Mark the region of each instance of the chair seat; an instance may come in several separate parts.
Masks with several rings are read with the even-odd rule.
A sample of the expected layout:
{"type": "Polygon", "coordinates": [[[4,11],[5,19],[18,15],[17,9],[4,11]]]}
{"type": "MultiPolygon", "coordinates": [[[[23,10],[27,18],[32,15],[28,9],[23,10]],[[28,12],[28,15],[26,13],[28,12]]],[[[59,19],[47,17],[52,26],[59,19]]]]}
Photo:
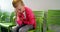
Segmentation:
{"type": "Polygon", "coordinates": [[[49,31],[45,31],[48,32],[56,32],[52,30],[47,30],[49,31]]]}
{"type": "Polygon", "coordinates": [[[30,30],[27,32],[34,32],[36,30],[30,30]]]}
{"type": "Polygon", "coordinates": [[[12,23],[0,23],[0,26],[6,27],[6,28],[13,25],[12,23]]]}

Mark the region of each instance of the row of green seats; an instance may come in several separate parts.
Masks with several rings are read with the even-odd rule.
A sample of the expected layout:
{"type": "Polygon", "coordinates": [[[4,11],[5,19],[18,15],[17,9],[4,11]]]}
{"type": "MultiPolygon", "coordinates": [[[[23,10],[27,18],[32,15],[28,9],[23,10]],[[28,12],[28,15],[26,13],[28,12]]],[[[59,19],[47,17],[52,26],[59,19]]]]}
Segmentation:
{"type": "MultiPolygon", "coordinates": [[[[0,22],[0,29],[1,27],[7,29],[7,32],[11,32],[10,30],[11,30],[12,27],[15,26],[16,24],[15,24],[15,20],[14,19],[15,18],[15,13],[13,12],[11,13],[11,15],[9,13],[6,12],[6,13],[4,13],[5,16],[4,17],[1,17],[1,22],[0,22]],[[6,21],[2,19],[5,19],[9,21],[6,21]],[[6,14],[6,15],[5,14],[6,14]],[[8,16],[7,16],[8,15],[8,16]],[[4,17],[5,17],[5,18],[4,17]],[[7,19],[6,18],[7,18],[7,19]],[[10,19],[10,20],[9,19],[10,19]]],[[[33,11],[34,14],[36,19],[37,26],[35,30],[31,30],[27,32],[42,32],[43,17],[44,18],[44,11],[33,11]]],[[[5,31],[5,30],[4,31],[5,31]]],[[[1,32],[2,32],[2,31],[1,32]]]]}

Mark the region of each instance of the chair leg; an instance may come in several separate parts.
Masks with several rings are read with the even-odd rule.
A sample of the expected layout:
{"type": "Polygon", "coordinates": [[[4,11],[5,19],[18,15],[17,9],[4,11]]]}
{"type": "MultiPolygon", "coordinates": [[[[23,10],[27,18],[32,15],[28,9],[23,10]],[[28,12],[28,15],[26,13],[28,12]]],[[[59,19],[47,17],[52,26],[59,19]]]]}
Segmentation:
{"type": "Polygon", "coordinates": [[[10,32],[10,28],[8,26],[8,32],[10,32]]]}
{"type": "Polygon", "coordinates": [[[0,27],[0,32],[1,32],[1,25],[0,27]]]}

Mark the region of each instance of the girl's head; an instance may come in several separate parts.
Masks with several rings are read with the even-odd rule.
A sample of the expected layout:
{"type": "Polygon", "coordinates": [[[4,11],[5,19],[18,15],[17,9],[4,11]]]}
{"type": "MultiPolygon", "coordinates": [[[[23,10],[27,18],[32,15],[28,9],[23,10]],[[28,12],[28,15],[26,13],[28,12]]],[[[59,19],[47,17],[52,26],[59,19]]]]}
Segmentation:
{"type": "Polygon", "coordinates": [[[23,13],[25,11],[24,4],[22,0],[13,0],[13,3],[12,1],[13,6],[16,10],[18,13],[23,13]]]}

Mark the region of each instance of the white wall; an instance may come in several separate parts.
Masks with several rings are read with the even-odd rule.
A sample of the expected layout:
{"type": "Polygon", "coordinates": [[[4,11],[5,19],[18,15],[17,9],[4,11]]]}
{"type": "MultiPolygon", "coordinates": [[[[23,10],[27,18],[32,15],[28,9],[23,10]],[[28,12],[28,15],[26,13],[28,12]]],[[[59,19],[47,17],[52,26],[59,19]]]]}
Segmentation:
{"type": "Polygon", "coordinates": [[[6,11],[11,12],[13,11],[12,2],[12,0],[0,0],[0,8],[2,11],[6,11]]]}
{"type": "Polygon", "coordinates": [[[29,7],[34,10],[43,10],[54,9],[60,9],[60,0],[24,0],[24,3],[29,7]]]}
{"type": "Polygon", "coordinates": [[[24,0],[24,2],[26,5],[27,6],[34,10],[46,10],[48,8],[45,6],[49,6],[47,4],[47,0],[24,0]]]}
{"type": "Polygon", "coordinates": [[[48,0],[48,9],[60,9],[60,0],[48,0]]]}
{"type": "MultiPolygon", "coordinates": [[[[60,0],[23,0],[26,6],[30,7],[32,10],[45,10],[45,11],[49,9],[60,9],[60,0]]],[[[12,12],[13,11],[12,0],[0,0],[0,6],[2,10],[12,12]]]]}

